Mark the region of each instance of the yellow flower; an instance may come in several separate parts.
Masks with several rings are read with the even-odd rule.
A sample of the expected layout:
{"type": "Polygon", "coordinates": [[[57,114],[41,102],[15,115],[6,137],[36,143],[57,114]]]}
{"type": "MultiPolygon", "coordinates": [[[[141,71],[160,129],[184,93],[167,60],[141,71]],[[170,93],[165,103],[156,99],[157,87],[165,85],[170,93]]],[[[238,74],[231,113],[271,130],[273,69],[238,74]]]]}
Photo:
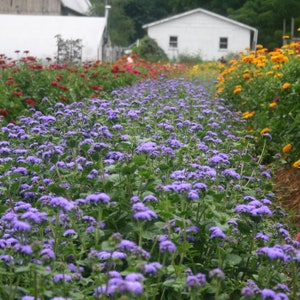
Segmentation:
{"type": "Polygon", "coordinates": [[[300,28],[297,28],[297,31],[300,31],[300,28]]]}
{"type": "Polygon", "coordinates": [[[273,73],[273,71],[269,71],[265,73],[267,74],[265,75],[272,75],[273,73]]]}
{"type": "Polygon", "coordinates": [[[248,119],[254,116],[255,115],[255,111],[249,112],[247,111],[243,113],[242,116],[243,119],[248,119]]]}
{"type": "Polygon", "coordinates": [[[256,49],[262,49],[263,47],[263,45],[259,44],[257,44],[256,47],[256,49]]]}
{"type": "Polygon", "coordinates": [[[295,162],[294,162],[292,166],[294,167],[292,168],[299,168],[300,166],[300,159],[298,160],[295,162]]]}
{"type": "Polygon", "coordinates": [[[261,134],[263,135],[264,134],[270,131],[270,129],[269,128],[265,128],[261,130],[260,133],[261,134]]]}
{"type": "Polygon", "coordinates": [[[237,85],[234,90],[234,94],[237,94],[241,92],[242,88],[242,86],[241,85],[237,85]]]}
{"type": "Polygon", "coordinates": [[[285,90],[289,88],[290,87],[290,83],[287,82],[282,85],[282,89],[285,90]]]}
{"type": "Polygon", "coordinates": [[[278,104],[276,102],[273,102],[269,104],[270,109],[271,108],[273,108],[278,104]]]}
{"type": "Polygon", "coordinates": [[[289,35],[285,35],[281,38],[285,39],[289,39],[291,37],[289,35]]]}
{"type": "Polygon", "coordinates": [[[285,153],[286,153],[290,152],[292,148],[292,144],[288,143],[290,144],[286,144],[282,149],[282,152],[285,153]]]}

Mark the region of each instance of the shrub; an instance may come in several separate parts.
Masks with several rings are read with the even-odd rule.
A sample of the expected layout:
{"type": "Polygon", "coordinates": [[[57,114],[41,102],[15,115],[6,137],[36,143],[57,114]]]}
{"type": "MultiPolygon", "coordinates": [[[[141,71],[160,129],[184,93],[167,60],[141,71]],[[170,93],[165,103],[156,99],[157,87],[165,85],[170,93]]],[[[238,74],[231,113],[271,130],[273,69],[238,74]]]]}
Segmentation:
{"type": "Polygon", "coordinates": [[[146,36],[140,40],[139,45],[133,48],[132,52],[142,58],[150,62],[168,61],[168,58],[164,51],[160,48],[155,40],[147,36],[146,36]]]}

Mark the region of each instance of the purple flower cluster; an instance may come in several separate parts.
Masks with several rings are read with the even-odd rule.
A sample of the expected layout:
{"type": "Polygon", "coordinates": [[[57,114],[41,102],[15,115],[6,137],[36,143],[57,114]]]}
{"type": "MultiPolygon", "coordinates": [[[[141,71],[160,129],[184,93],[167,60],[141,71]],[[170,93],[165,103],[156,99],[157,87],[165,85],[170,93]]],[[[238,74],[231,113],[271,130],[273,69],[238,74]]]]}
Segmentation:
{"type": "Polygon", "coordinates": [[[131,273],[127,275],[123,278],[120,273],[116,272],[110,272],[110,277],[107,283],[102,285],[95,289],[94,294],[96,297],[103,295],[112,296],[126,294],[128,293],[132,295],[138,295],[143,293],[144,289],[142,283],[144,279],[143,275],[139,273],[131,273]]]}

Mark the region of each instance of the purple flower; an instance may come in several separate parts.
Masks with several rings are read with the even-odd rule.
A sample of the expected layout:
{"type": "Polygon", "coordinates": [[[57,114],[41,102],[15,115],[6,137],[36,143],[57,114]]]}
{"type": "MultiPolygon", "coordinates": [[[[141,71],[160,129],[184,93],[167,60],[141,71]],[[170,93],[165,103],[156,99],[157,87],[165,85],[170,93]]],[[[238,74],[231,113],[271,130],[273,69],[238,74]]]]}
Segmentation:
{"type": "Polygon", "coordinates": [[[139,220],[149,220],[149,221],[153,219],[153,218],[157,218],[157,214],[153,211],[149,209],[143,211],[139,211],[134,214],[134,219],[139,220]]]}
{"type": "Polygon", "coordinates": [[[190,192],[189,190],[188,197],[189,199],[194,200],[199,200],[199,195],[197,191],[195,190],[191,190],[190,192]]]}
{"type": "Polygon", "coordinates": [[[276,245],[272,247],[264,247],[260,248],[255,252],[259,255],[266,255],[268,258],[273,259],[279,259],[284,261],[285,262],[289,261],[289,256],[287,256],[283,250],[280,245],[276,245]]]}
{"type": "Polygon", "coordinates": [[[95,194],[90,194],[90,195],[86,197],[86,202],[91,203],[98,203],[109,204],[110,200],[110,198],[107,194],[103,193],[93,193],[95,194]]]}
{"type": "Polygon", "coordinates": [[[217,268],[214,269],[209,272],[209,277],[216,277],[220,279],[224,279],[225,278],[225,274],[224,273],[221,269],[217,268]]]}
{"type": "Polygon", "coordinates": [[[53,280],[54,282],[67,281],[71,281],[72,279],[71,275],[65,274],[57,274],[53,276],[53,280]]]}
{"type": "Polygon", "coordinates": [[[167,252],[171,253],[175,252],[176,248],[175,244],[172,241],[168,240],[164,240],[159,243],[159,251],[162,252],[167,252]]]}
{"type": "Polygon", "coordinates": [[[30,231],[31,229],[31,225],[28,223],[16,220],[13,225],[14,230],[19,231],[30,231]]]}
{"type": "Polygon", "coordinates": [[[156,262],[151,262],[153,263],[143,264],[141,268],[142,268],[142,269],[145,273],[156,274],[157,274],[158,271],[157,270],[162,268],[162,265],[160,263],[156,262]]]}
{"type": "Polygon", "coordinates": [[[197,182],[199,183],[195,183],[193,186],[194,189],[199,190],[206,190],[207,189],[207,185],[205,183],[197,182]]]}
{"type": "Polygon", "coordinates": [[[130,198],[130,202],[132,203],[136,203],[140,201],[140,198],[137,196],[133,196],[130,198]]]}
{"type": "Polygon", "coordinates": [[[261,239],[267,241],[270,239],[269,235],[265,234],[261,232],[257,233],[255,238],[257,239],[261,239]]]}
{"type": "Polygon", "coordinates": [[[226,236],[223,232],[221,228],[217,226],[214,226],[209,229],[209,230],[211,233],[210,237],[211,239],[216,238],[220,238],[225,239],[226,237],[226,236]]]}
{"type": "Polygon", "coordinates": [[[157,156],[158,154],[159,147],[158,146],[155,142],[147,142],[138,146],[136,150],[138,154],[142,152],[147,153],[152,156],[157,156]]]}
{"type": "Polygon", "coordinates": [[[40,255],[41,256],[46,259],[53,259],[53,260],[55,259],[55,255],[54,251],[50,248],[43,248],[45,249],[41,250],[40,255]]]}
{"type": "Polygon", "coordinates": [[[273,290],[265,288],[266,289],[261,290],[262,299],[277,299],[279,298],[276,298],[276,294],[273,290]]]}
{"type": "Polygon", "coordinates": [[[231,169],[226,169],[221,173],[225,176],[227,176],[238,179],[239,181],[240,177],[241,179],[240,174],[238,174],[235,170],[231,169]]]}
{"type": "Polygon", "coordinates": [[[127,275],[126,274],[125,280],[128,281],[138,281],[140,282],[144,280],[144,276],[140,273],[131,273],[127,275]]]}
{"type": "Polygon", "coordinates": [[[20,252],[24,253],[25,254],[29,255],[33,253],[33,251],[30,245],[23,245],[25,246],[21,246],[20,252]]]}
{"type": "Polygon", "coordinates": [[[37,298],[33,296],[24,296],[20,299],[23,300],[40,300],[40,298],[37,298]]]}
{"type": "Polygon", "coordinates": [[[77,232],[76,231],[72,229],[69,229],[65,231],[63,235],[64,236],[69,236],[72,235],[70,236],[77,235],[77,232]]]}
{"type": "Polygon", "coordinates": [[[18,167],[14,169],[13,172],[13,173],[18,174],[24,175],[24,176],[28,174],[28,172],[26,168],[22,167],[18,167]]]}
{"type": "Polygon", "coordinates": [[[71,202],[65,198],[60,196],[61,197],[55,197],[51,198],[50,202],[48,203],[53,207],[58,207],[66,211],[68,211],[72,210],[75,206],[73,202],[71,202]]]}
{"type": "Polygon", "coordinates": [[[186,281],[186,285],[190,287],[199,287],[205,284],[206,282],[206,275],[201,273],[197,273],[199,274],[193,275],[191,274],[187,276],[186,281]]]}
{"type": "Polygon", "coordinates": [[[118,245],[117,247],[118,249],[130,251],[137,247],[137,245],[133,242],[129,240],[122,240],[118,245]]]}
{"type": "Polygon", "coordinates": [[[146,196],[145,196],[143,200],[146,202],[157,202],[157,198],[153,195],[148,195],[146,196]]]}
{"type": "Polygon", "coordinates": [[[227,154],[219,153],[220,154],[213,155],[209,160],[210,163],[217,164],[223,163],[225,164],[229,164],[229,158],[227,154]]]}
{"type": "Polygon", "coordinates": [[[290,289],[287,285],[278,283],[275,287],[274,289],[279,290],[290,292],[290,289]]]}
{"type": "Polygon", "coordinates": [[[108,280],[107,285],[103,285],[99,287],[94,290],[94,295],[98,296],[103,295],[112,296],[117,294],[128,293],[128,292],[134,294],[142,294],[143,292],[143,287],[140,281],[138,281],[143,279],[143,275],[138,276],[138,274],[133,274],[135,275],[128,274],[125,279],[123,279],[119,277],[114,277],[108,280]]]}

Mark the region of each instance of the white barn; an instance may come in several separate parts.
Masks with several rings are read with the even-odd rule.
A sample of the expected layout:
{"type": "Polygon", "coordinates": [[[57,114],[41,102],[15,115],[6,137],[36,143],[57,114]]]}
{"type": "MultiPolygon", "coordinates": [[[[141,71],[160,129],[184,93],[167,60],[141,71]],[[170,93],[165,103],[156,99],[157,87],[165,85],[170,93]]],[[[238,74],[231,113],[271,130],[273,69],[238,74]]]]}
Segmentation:
{"type": "MultiPolygon", "coordinates": [[[[86,16],[90,9],[90,2],[85,0],[81,1],[69,0],[61,0],[60,3],[63,15],[57,15],[57,11],[53,14],[31,14],[29,11],[23,14],[13,13],[13,9],[5,14],[0,14],[0,53],[11,59],[18,59],[22,53],[29,51],[29,55],[37,58],[43,60],[49,57],[54,60],[57,56],[58,51],[57,40],[57,36],[60,36],[64,41],[69,40],[73,41],[80,40],[82,46],[81,57],[81,61],[101,60],[105,60],[105,55],[108,51],[110,46],[107,28],[107,22],[110,6],[106,6],[105,16],[101,17],[96,17],[86,16]]],[[[55,3],[50,0],[49,5],[55,3]]]]}
{"type": "Polygon", "coordinates": [[[199,8],[145,25],[142,27],[147,30],[148,36],[156,41],[165,52],[170,59],[177,59],[179,55],[199,56],[204,60],[216,60],[230,53],[236,53],[249,47],[254,49],[256,46],[258,33],[257,29],[209,11],[199,8]]]}

